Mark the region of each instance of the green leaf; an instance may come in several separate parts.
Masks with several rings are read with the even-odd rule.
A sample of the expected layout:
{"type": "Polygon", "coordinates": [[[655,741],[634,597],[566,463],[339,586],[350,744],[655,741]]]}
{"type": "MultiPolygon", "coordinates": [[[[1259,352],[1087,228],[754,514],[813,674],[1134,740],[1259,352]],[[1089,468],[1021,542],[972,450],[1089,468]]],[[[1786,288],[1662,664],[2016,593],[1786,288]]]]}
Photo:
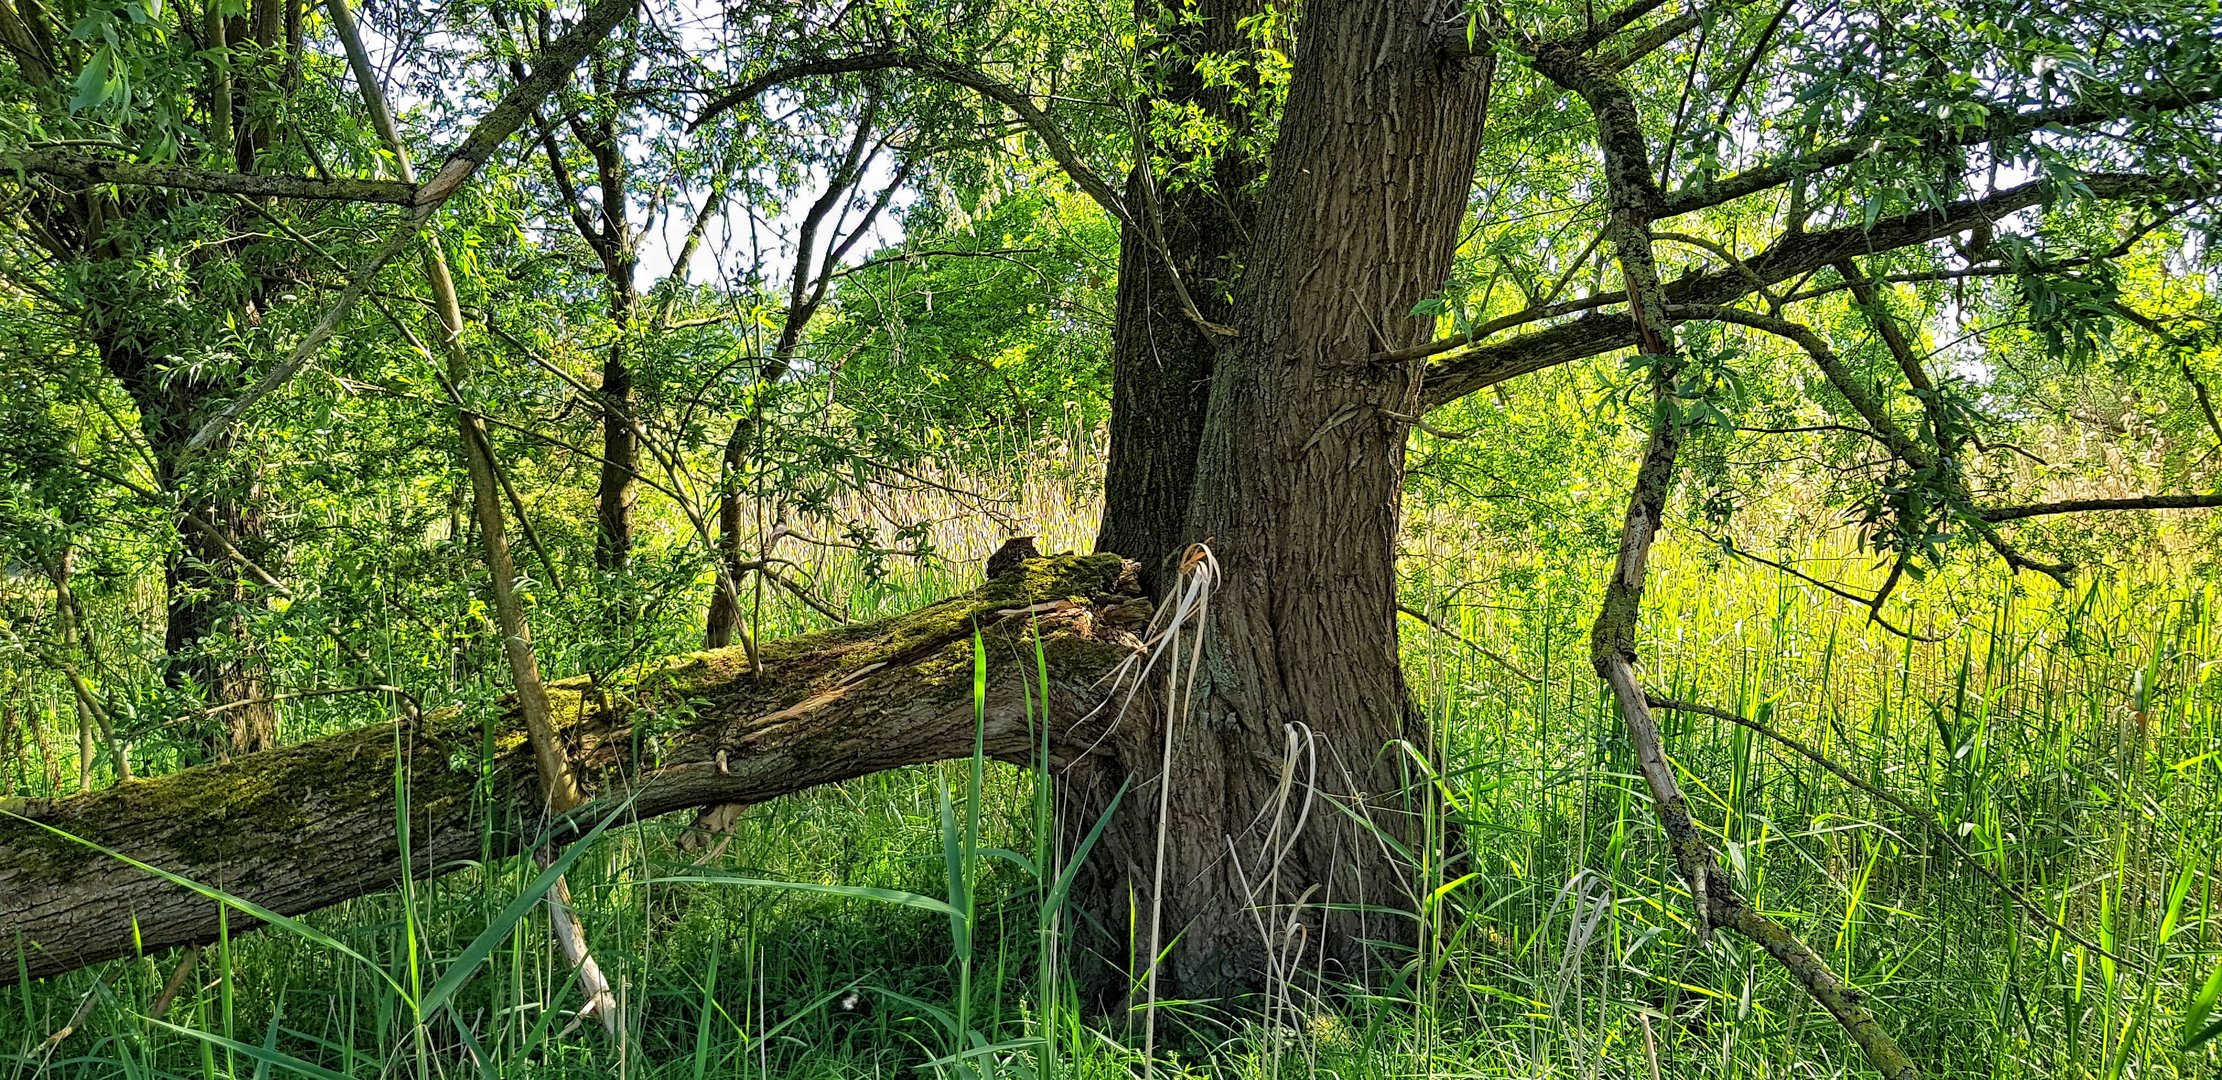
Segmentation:
{"type": "Polygon", "coordinates": [[[279,1051],[175,1024],[153,1017],[144,1017],[145,1022],[176,1033],[186,1035],[262,1063],[321,1080],[351,1080],[346,1074],[337,1072],[291,1056],[279,1051]]]}
{"type": "Polygon", "coordinates": [[[762,887],[801,892],[810,892],[883,902],[926,910],[957,918],[961,917],[961,912],[943,900],[910,892],[879,888],[768,879],[721,873],[702,873],[690,875],[653,878],[640,884],[709,884],[762,887]]]}
{"type": "Polygon", "coordinates": [[[2222,994],[2222,962],[2218,962],[2213,972],[2187,1007],[2184,1015],[2182,1048],[2188,1050],[2222,1034],[2222,1020],[2199,1031],[2194,1032],[2213,1012],[2222,994]]]}
{"type": "MultiPolygon", "coordinates": [[[[2169,892],[2166,910],[2157,935],[2157,940],[2164,944],[2173,937],[2178,925],[2185,901],[2197,875],[2195,866],[2187,864],[2180,871],[2169,892]]],[[[2144,673],[2139,672],[2135,682],[2141,695],[2144,689],[2144,673]]],[[[2145,702],[2139,701],[2140,711],[2145,707],[2145,702]]],[[[2155,650],[2156,662],[2160,650],[2155,650]]]]}
{"type": "Polygon", "coordinates": [[[529,886],[506,906],[470,943],[426,993],[418,1008],[420,1016],[436,1012],[474,973],[586,850],[625,810],[621,808],[606,817],[584,836],[568,845],[565,851],[540,872],[529,886]]]}
{"type": "Polygon", "coordinates": [[[72,113],[99,106],[108,99],[116,85],[113,76],[114,57],[113,50],[104,46],[93,53],[76,81],[76,93],[68,107],[72,113]]]}
{"type": "Polygon", "coordinates": [[[977,850],[976,854],[985,857],[999,858],[1008,862],[1030,877],[1039,878],[1040,872],[1033,859],[1025,855],[1008,849],[992,847],[984,847],[977,850]]]}
{"type": "Polygon", "coordinates": [[[1105,810],[1073,852],[1065,867],[1044,900],[1040,916],[1045,928],[1055,912],[1060,909],[1076,878],[1078,870],[1102,835],[1132,783],[1129,776],[1114,793],[1105,810]]]}

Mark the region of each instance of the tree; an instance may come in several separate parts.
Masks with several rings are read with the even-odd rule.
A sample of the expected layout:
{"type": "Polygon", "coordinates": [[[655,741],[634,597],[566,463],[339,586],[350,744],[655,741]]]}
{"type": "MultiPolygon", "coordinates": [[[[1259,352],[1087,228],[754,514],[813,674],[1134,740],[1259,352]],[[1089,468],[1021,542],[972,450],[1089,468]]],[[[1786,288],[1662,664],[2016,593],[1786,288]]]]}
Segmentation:
{"type": "Polygon", "coordinates": [[[31,106],[29,151],[54,162],[25,187],[20,220],[50,261],[48,284],[65,295],[101,368],[122,386],[136,407],[154,488],[177,504],[176,541],[166,562],[165,678],[195,704],[223,708],[223,733],[208,737],[209,753],[248,753],[276,745],[276,716],[242,608],[256,592],[233,568],[227,549],[268,558],[253,469],[226,466],[229,438],[199,454],[186,445],[212,408],[241,389],[242,360],[284,293],[306,283],[292,244],[257,242],[242,225],[258,213],[254,203],[200,199],[161,187],[117,187],[63,148],[114,145],[119,138],[151,148],[156,159],[184,160],[243,178],[303,171],[335,117],[329,98],[304,73],[317,59],[304,52],[301,4],[265,0],[232,10],[89,5],[29,6],[0,13],[0,35],[12,60],[10,88],[31,106]]]}
{"type": "MultiPolygon", "coordinates": [[[[1952,544],[1984,548],[2016,569],[2068,579],[2068,559],[2034,551],[2012,524],[2062,513],[2222,504],[2211,495],[2010,504],[1982,480],[1990,420],[1983,393],[1924,353],[1896,285],[2009,281],[2047,356],[2067,357],[2121,317],[2155,335],[2175,330],[2119,313],[2102,270],[2160,229],[2212,232],[2207,203],[2222,191],[2211,133],[2222,70],[2195,13],[2125,2],[2111,17],[1895,0],[1817,9],[1635,2],[1616,10],[1472,10],[1420,0],[1313,0],[1285,33],[1265,7],[1209,0],[1136,12],[1155,56],[1127,134],[1056,112],[995,38],[936,27],[795,42],[705,109],[712,114],[794,80],[898,77],[960,88],[1011,119],[1123,230],[1105,545],[1119,548],[1159,608],[1153,649],[1111,633],[1131,606],[1117,560],[1063,560],[949,606],[764,652],[762,693],[685,675],[739,662],[727,651],[674,663],[659,691],[718,706],[648,780],[638,813],[771,795],[887,764],[969,751],[970,733],[949,721],[950,616],[1055,611],[1071,622],[1052,650],[1063,715],[1087,718],[1052,740],[1068,838],[1106,822],[1074,900],[1107,1002],[1144,977],[1156,994],[1238,1000],[1312,970],[1366,979],[1413,930],[1400,889],[1443,832],[1428,786],[1436,744],[1407,699],[1397,658],[1396,559],[1407,444],[1430,412],[1521,374],[1635,348],[1623,374],[1645,442],[1592,646],[1596,668],[1618,701],[1700,929],[1746,932],[1790,968],[1890,1076],[1913,1067],[1817,959],[1728,887],[1665,766],[1649,713],[1665,706],[1641,683],[1639,626],[1648,546],[1669,517],[1691,453],[1737,435],[1741,371],[1787,354],[1827,435],[1879,449],[1849,473],[1846,503],[1892,571],[1872,607],[1952,544]],[[1583,226],[1540,236],[1507,206],[1552,213],[1583,226]],[[1131,163],[1123,197],[1102,180],[1106,160],[1131,163]],[[1108,698],[1090,679],[1121,672],[1108,698]]],[[[0,869],[44,890],[11,914],[36,942],[66,901],[110,913],[74,923],[68,957],[31,963],[46,972],[123,949],[103,935],[125,903],[79,889],[83,864],[30,824],[0,825],[0,869]]],[[[101,830],[122,846],[259,885],[294,911],[374,886],[391,864],[307,887],[307,864],[234,852],[197,859],[180,836],[101,830]]],[[[578,753],[615,768],[633,702],[589,703],[581,690],[578,753]]],[[[282,751],[233,770],[272,769],[274,815],[316,789],[308,754],[282,751]]],[[[124,811],[91,801],[39,809],[39,820],[92,829],[124,811]]],[[[182,914],[148,942],[192,941],[209,927],[182,914]]],[[[180,799],[230,772],[161,782],[180,799]]],[[[375,820],[379,793],[362,791],[347,820],[375,820]]],[[[1006,725],[990,732],[999,754],[1024,758],[1006,725]]],[[[2189,363],[2174,390],[2207,399],[2189,363]]],[[[1004,695],[1019,676],[1006,664],[991,674],[1004,695]]]]}

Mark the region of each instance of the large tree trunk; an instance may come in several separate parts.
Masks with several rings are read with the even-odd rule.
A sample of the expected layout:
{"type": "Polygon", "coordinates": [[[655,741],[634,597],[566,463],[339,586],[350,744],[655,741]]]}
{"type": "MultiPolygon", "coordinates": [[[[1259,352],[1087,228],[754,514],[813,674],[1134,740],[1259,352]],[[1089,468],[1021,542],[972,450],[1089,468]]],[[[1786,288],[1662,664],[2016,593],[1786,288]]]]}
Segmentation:
{"type": "MultiPolygon", "coordinates": [[[[638,819],[712,803],[755,802],[884,769],[970,754],[975,743],[971,633],[980,626],[988,643],[987,754],[1030,763],[1041,745],[1028,702],[1039,695],[1032,632],[1041,627],[1051,690],[1052,760],[1060,764],[1093,745],[1095,730],[1073,724],[1092,713],[1102,675],[1132,652],[1136,587],[1131,564],[1111,555],[1057,557],[1028,563],[1025,574],[893,619],[764,644],[759,674],[739,648],[674,657],[627,688],[573,679],[548,686],[551,709],[593,801],[569,817],[572,828],[621,810],[638,819]],[[653,741],[635,738],[635,721],[659,715],[689,718],[653,741]],[[634,753],[644,743],[661,748],[649,759],[634,753]]],[[[396,725],[379,725],[63,800],[0,803],[0,844],[0,940],[5,969],[42,977],[151,949],[212,941],[220,924],[214,902],[98,853],[92,843],[290,915],[394,887],[403,873],[396,829],[396,786],[406,783],[411,817],[410,873],[421,878],[480,857],[483,824],[492,819],[495,854],[517,853],[540,835],[546,802],[514,708],[498,721],[484,775],[494,806],[477,802],[481,771],[455,764],[478,760],[483,718],[448,709],[396,725]]],[[[232,932],[251,921],[234,911],[232,932]]]]}
{"type": "Polygon", "coordinates": [[[1225,575],[1210,604],[1203,662],[1190,707],[1175,709],[1168,734],[1163,706],[1130,709],[1107,740],[1110,759],[1075,777],[1066,827],[1079,830],[1123,777],[1139,781],[1113,818],[1075,893],[1114,969],[1151,940],[1174,946],[1157,973],[1157,997],[1229,999],[1323,972],[1330,980],[1369,974],[1368,942],[1409,939],[1410,918],[1346,910],[1356,906],[1409,907],[1412,879],[1383,837],[1408,846],[1419,836],[1421,801],[1406,798],[1413,751],[1426,755],[1429,740],[1407,701],[1395,647],[1395,558],[1405,435],[1418,407],[1418,366],[1371,362],[1373,354],[1421,342],[1432,325],[1411,312],[1448,274],[1476,157],[1483,81],[1476,61],[1446,58],[1430,30],[1456,9],[1423,0],[1326,0],[1305,5],[1296,65],[1260,219],[1236,292],[1239,338],[1216,358],[1184,538],[1209,543],[1225,575]]]}

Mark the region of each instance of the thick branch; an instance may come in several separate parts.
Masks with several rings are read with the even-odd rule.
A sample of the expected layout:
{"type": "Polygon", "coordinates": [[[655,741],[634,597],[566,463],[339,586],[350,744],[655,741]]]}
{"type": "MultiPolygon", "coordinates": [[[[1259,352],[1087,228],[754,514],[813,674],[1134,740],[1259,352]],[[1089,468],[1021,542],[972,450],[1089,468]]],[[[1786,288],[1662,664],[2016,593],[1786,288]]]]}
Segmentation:
{"type": "Polygon", "coordinates": [[[2044,573],[2066,588],[2073,568],[2071,564],[2046,562],[2022,552],[2001,535],[1978,507],[1949,449],[1911,435],[1889,415],[1886,407],[1841,361],[1818,334],[1800,324],[1731,307],[1715,305],[1690,305],[1674,309],[1681,315],[1745,326],[1782,336],[1799,344],[1823,375],[1897,459],[1916,469],[1933,475],[1954,514],[2015,570],[2028,569],[2044,573]]]}
{"type": "Polygon", "coordinates": [[[1610,687],[1677,867],[1690,890],[1695,930],[1702,941],[1714,926],[1731,926],[1766,949],[1834,1016],[1887,1080],[1917,1080],[1919,1071],[1860,1001],[1802,941],[1735,891],[1694,820],[1659,735],[1638,671],[1636,638],[1651,549],[1673,487],[1684,429],[1675,395],[1684,362],[1678,353],[1669,306],[1657,277],[1646,215],[1656,193],[1632,95],[1617,79],[1572,68],[1568,82],[1588,101],[1596,118],[1613,216],[1610,229],[1628,291],[1638,346],[1649,368],[1651,405],[1648,437],[1636,474],[1615,563],[1591,634],[1591,657],[1597,674],[1610,687]]]}
{"type": "MultiPolygon", "coordinates": [[[[1040,625],[1052,694],[1053,756],[1089,748],[1093,733],[1077,725],[1097,703],[1096,680],[1131,652],[1124,626],[1136,596],[1131,566],[1111,555],[1057,557],[1029,563],[1024,574],[892,619],[763,644],[760,676],[739,648],[674,657],[622,682],[563,681],[548,686],[553,713],[594,799],[565,821],[597,821],[622,804],[636,820],[720,802],[754,802],[895,767],[970,754],[975,738],[970,635],[979,624],[988,642],[987,753],[1004,760],[1031,762],[1041,733],[1028,730],[1027,689],[1038,686],[1031,635],[1040,625]]],[[[107,960],[149,950],[215,940],[219,914],[207,899],[125,866],[41,826],[51,827],[289,915],[397,886],[403,872],[395,834],[395,777],[408,784],[414,877],[432,876],[480,857],[481,825],[492,817],[495,854],[515,854],[541,840],[543,796],[513,708],[497,723],[492,759],[480,763],[481,718],[452,708],[396,724],[383,724],[64,800],[0,802],[0,947],[19,954],[0,961],[37,979],[107,960]],[[492,793],[493,809],[475,802],[483,782],[492,793]]]]}
{"type": "MultiPolygon", "coordinates": [[[[1844,258],[1873,254],[1933,241],[2046,201],[2050,193],[2045,182],[2037,181],[1938,208],[1878,220],[1871,229],[1855,225],[1821,231],[1790,233],[1739,266],[1687,275],[1665,285],[1666,300],[1671,305],[1727,304],[1757,290],[1813,271],[1844,258]]],[[[1430,367],[1423,391],[1422,405],[1429,410],[1514,377],[1580,359],[1606,354],[1636,344],[1635,328],[1625,312],[1598,312],[1501,343],[1472,347],[1430,367]]],[[[2156,196],[2178,200],[2210,196],[2212,192],[2177,178],[2114,174],[2088,177],[2087,185],[2095,196],[2112,200],[2156,196]]]]}
{"type": "MultiPolygon", "coordinates": [[[[1941,124],[1891,133],[1907,140],[1950,147],[1972,146],[2028,134],[2050,127],[2077,127],[2109,122],[2129,114],[2176,111],[2222,100],[2222,87],[2211,86],[2188,90],[2169,88],[2145,95],[2127,95],[2007,115],[1987,126],[1947,132],[1941,124]]],[[[1790,182],[1800,176],[1848,165],[1887,149],[1891,145],[1872,137],[1846,141],[1791,160],[1743,171],[1713,183],[1680,188],[1667,197],[1661,217],[1674,216],[1721,204],[1790,182]]]]}

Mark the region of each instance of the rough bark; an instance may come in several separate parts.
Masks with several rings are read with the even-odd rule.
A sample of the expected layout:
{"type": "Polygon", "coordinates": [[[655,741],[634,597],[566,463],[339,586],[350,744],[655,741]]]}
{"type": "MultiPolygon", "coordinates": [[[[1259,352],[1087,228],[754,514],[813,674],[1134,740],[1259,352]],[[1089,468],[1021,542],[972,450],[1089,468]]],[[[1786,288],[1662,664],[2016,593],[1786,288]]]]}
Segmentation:
{"type": "Polygon", "coordinates": [[[165,557],[164,681],[174,689],[197,689],[205,705],[221,719],[220,728],[203,734],[208,753],[214,756],[257,753],[277,745],[277,715],[270,698],[266,669],[247,629],[243,607],[257,598],[255,590],[241,577],[231,551],[243,552],[259,562],[267,557],[262,518],[253,507],[253,484],[195,474],[186,445],[206,404],[219,398],[230,386],[183,375],[168,377],[139,344],[119,337],[105,337],[98,343],[106,369],[123,385],[138,407],[142,432],[156,465],[158,487],[178,497],[177,544],[165,557]]]}
{"type": "MultiPolygon", "coordinates": [[[[1136,219],[1122,225],[1112,359],[1112,401],[1103,513],[1095,548],[1124,554],[1140,563],[1147,587],[1165,584],[1167,565],[1188,542],[1185,529],[1217,342],[1184,314],[1174,282],[1144,230],[1154,228],[1202,316],[1214,323],[1233,324],[1232,292],[1241,254],[1256,217],[1254,185],[1263,165],[1250,151],[1258,122],[1224,79],[1208,82],[1197,70],[1198,61],[1243,53],[1249,43],[1241,22],[1265,8],[1259,0],[1207,0],[1193,5],[1137,0],[1136,24],[1161,30],[1151,54],[1157,83],[1154,94],[1137,103],[1145,130],[1152,110],[1194,108],[1225,129],[1231,138],[1212,153],[1209,170],[1198,169],[1192,147],[1154,147],[1165,160],[1192,173],[1169,185],[1144,163],[1129,173],[1124,202],[1136,219]]],[[[1243,71],[1254,91],[1252,68],[1243,71]]]]}
{"type": "MultiPolygon", "coordinates": [[[[1410,937],[1410,918],[1348,910],[1349,905],[1406,906],[1412,877],[1373,829],[1404,844],[1419,838],[1421,806],[1406,805],[1407,746],[1425,755],[1429,737],[1409,707],[1397,657],[1394,566],[1405,436],[1418,404],[1419,363],[1369,364],[1374,353],[1423,341],[1431,326],[1411,312],[1448,274],[1476,158],[1483,81],[1478,60],[1447,57],[1431,46],[1430,28],[1453,9],[1419,0],[1307,3],[1270,178],[1236,292],[1239,338],[1216,357],[1184,540],[1208,541],[1223,567],[1191,709],[1131,709],[1107,741],[1109,761],[1067,777],[1075,808],[1089,806],[1130,775],[1136,780],[1075,890],[1076,906],[1095,921],[1093,944],[1112,968],[1127,964],[1127,941],[1146,941],[1148,926],[1129,926],[1130,896],[1145,911],[1161,908],[1162,944],[1177,941],[1158,973],[1158,997],[1233,999],[1324,972],[1329,981],[1378,973],[1368,943],[1410,937]],[[1161,828],[1167,864],[1156,871],[1161,828]]],[[[1067,828],[1083,827],[1089,815],[1067,811],[1067,828]]]]}
{"type": "MultiPolygon", "coordinates": [[[[1029,562],[1024,573],[893,619],[764,644],[762,672],[752,673],[742,649],[672,657],[621,683],[569,679],[547,687],[562,739],[592,800],[558,825],[574,829],[619,809],[638,819],[715,803],[756,802],[885,769],[970,754],[975,740],[971,635],[977,624],[988,643],[987,753],[1002,760],[1029,762],[1041,737],[1028,729],[1028,695],[1038,696],[1032,634],[1041,626],[1051,687],[1052,761],[1061,764],[1092,745],[1096,732],[1077,722],[1091,714],[1101,676],[1132,652],[1137,593],[1130,564],[1111,555],[1063,556],[1029,562]]],[[[520,716],[512,707],[494,719],[448,709],[61,800],[0,802],[0,937],[7,967],[40,978],[145,950],[213,941],[219,924],[215,902],[100,855],[94,843],[292,916],[393,887],[403,873],[396,828],[396,788],[406,785],[410,816],[410,874],[423,878],[477,859],[488,821],[495,855],[515,854],[540,838],[549,818],[520,716]]]]}

